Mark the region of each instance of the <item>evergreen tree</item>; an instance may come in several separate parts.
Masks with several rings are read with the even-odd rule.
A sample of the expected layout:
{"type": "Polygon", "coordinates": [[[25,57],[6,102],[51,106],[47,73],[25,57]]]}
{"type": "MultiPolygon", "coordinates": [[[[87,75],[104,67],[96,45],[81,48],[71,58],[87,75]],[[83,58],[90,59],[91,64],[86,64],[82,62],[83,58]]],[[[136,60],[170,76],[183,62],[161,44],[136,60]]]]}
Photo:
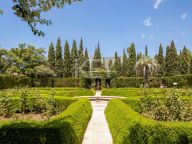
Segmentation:
{"type": "Polygon", "coordinates": [[[55,70],[55,52],[54,47],[52,41],[49,47],[48,56],[48,64],[51,69],[55,70]]]}
{"type": "Polygon", "coordinates": [[[122,68],[122,76],[127,77],[128,75],[128,59],[124,48],[123,55],[122,68]]]}
{"type": "MultiPolygon", "coordinates": [[[[182,67],[181,65],[182,63],[182,50],[180,50],[180,52],[178,56],[178,74],[181,74],[182,69],[181,71],[182,67]]],[[[190,62],[189,61],[189,63],[190,63],[190,62]]]]}
{"type": "Polygon", "coordinates": [[[64,68],[63,71],[64,69],[63,74],[65,78],[71,77],[72,73],[71,72],[71,63],[70,50],[68,41],[66,41],[64,49],[64,60],[63,64],[64,68]]]}
{"type": "Polygon", "coordinates": [[[108,70],[112,71],[114,66],[113,65],[113,60],[111,58],[108,63],[108,70]]]}
{"type": "Polygon", "coordinates": [[[142,57],[142,53],[141,52],[137,54],[137,61],[141,59],[142,57]]]}
{"type": "Polygon", "coordinates": [[[84,60],[84,49],[83,44],[83,40],[81,37],[80,44],[78,52],[78,77],[80,77],[81,71],[82,68],[83,70],[84,60]]]}
{"type": "Polygon", "coordinates": [[[155,60],[157,60],[159,65],[158,76],[163,76],[164,74],[164,62],[163,49],[161,44],[160,43],[159,49],[158,56],[157,54],[157,59],[155,60]]]}
{"type": "Polygon", "coordinates": [[[167,47],[166,52],[165,64],[165,68],[166,76],[170,76],[177,75],[178,73],[178,57],[174,42],[173,40],[171,43],[171,46],[169,47],[167,47]]]}
{"type": "Polygon", "coordinates": [[[102,67],[102,59],[100,50],[100,46],[98,42],[98,46],[95,50],[94,57],[92,63],[92,69],[94,70],[103,68],[102,67]]]}
{"type": "Polygon", "coordinates": [[[62,77],[63,75],[63,65],[62,50],[60,38],[58,38],[56,47],[55,58],[55,71],[58,77],[62,77]]]}
{"type": "Polygon", "coordinates": [[[116,51],[115,54],[114,65],[114,69],[116,72],[118,77],[121,76],[121,59],[118,55],[116,51]]]}
{"type": "Polygon", "coordinates": [[[148,48],[146,44],[145,51],[145,56],[148,56],[148,48]]]}
{"type": "Polygon", "coordinates": [[[189,73],[190,61],[190,56],[186,47],[185,48],[184,46],[183,51],[181,55],[181,62],[180,60],[181,64],[180,65],[181,69],[180,70],[181,74],[188,74],[189,73]]]}
{"type": "Polygon", "coordinates": [[[75,40],[73,40],[72,48],[71,53],[71,69],[72,77],[76,77],[78,72],[78,58],[77,49],[77,45],[75,40]]]}
{"type": "Polygon", "coordinates": [[[89,50],[85,49],[85,59],[84,68],[83,68],[86,73],[88,74],[90,70],[90,63],[89,58],[88,51],[89,50]]]}
{"type": "Polygon", "coordinates": [[[130,47],[128,49],[129,58],[128,61],[128,68],[129,76],[135,76],[136,72],[135,71],[136,57],[136,52],[134,43],[132,43],[130,47]]]}

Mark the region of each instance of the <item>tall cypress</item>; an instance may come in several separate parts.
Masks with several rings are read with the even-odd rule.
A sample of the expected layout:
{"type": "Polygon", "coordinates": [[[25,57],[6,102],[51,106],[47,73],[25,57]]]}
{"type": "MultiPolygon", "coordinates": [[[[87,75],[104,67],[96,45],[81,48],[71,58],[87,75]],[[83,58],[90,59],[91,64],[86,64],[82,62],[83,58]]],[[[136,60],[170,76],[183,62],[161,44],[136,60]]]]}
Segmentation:
{"type": "Polygon", "coordinates": [[[142,53],[141,52],[137,54],[137,61],[141,59],[142,57],[142,53]]]}
{"type": "Polygon", "coordinates": [[[188,51],[186,47],[184,47],[181,55],[181,61],[179,62],[181,62],[180,66],[180,70],[181,74],[188,74],[189,73],[190,63],[190,56],[188,51]]]}
{"type": "Polygon", "coordinates": [[[52,41],[49,47],[48,54],[48,64],[51,69],[55,70],[55,52],[54,47],[52,41]]]}
{"type": "Polygon", "coordinates": [[[148,56],[148,48],[146,44],[145,51],[145,56],[148,56]]]}
{"type": "Polygon", "coordinates": [[[158,76],[163,76],[164,74],[164,62],[163,49],[161,44],[160,43],[159,50],[157,57],[157,60],[159,65],[158,76]]]}
{"type": "Polygon", "coordinates": [[[89,58],[88,51],[89,50],[85,49],[85,59],[84,68],[83,68],[85,72],[89,73],[90,69],[90,63],[89,58]]]}
{"type": "Polygon", "coordinates": [[[111,71],[112,71],[114,67],[113,64],[113,60],[111,58],[108,63],[108,70],[111,71]]]}
{"type": "Polygon", "coordinates": [[[83,40],[81,37],[80,44],[78,52],[78,77],[80,77],[81,71],[82,68],[83,70],[84,58],[84,51],[83,40]]]}
{"type": "Polygon", "coordinates": [[[64,63],[63,61],[64,65],[63,63],[64,68],[64,72],[63,70],[64,73],[63,72],[65,79],[66,78],[71,77],[72,73],[71,72],[71,63],[70,50],[68,41],[66,41],[64,49],[64,63]]]}
{"type": "Polygon", "coordinates": [[[117,75],[117,76],[121,76],[121,58],[119,57],[117,52],[115,52],[114,66],[114,70],[116,71],[117,75]]]}
{"type": "Polygon", "coordinates": [[[136,57],[136,52],[134,43],[132,43],[130,47],[128,49],[129,58],[128,61],[128,68],[129,76],[135,76],[136,72],[135,71],[136,57]]]}
{"type": "Polygon", "coordinates": [[[166,76],[170,76],[177,75],[178,73],[178,57],[174,42],[173,40],[171,43],[171,44],[170,48],[169,45],[166,50],[165,66],[165,68],[166,76]]]}
{"type": "Polygon", "coordinates": [[[128,75],[128,59],[124,48],[123,55],[122,68],[122,76],[127,77],[128,75]]]}
{"type": "Polygon", "coordinates": [[[56,47],[55,58],[55,71],[58,77],[62,77],[63,75],[63,64],[62,51],[61,42],[60,38],[58,38],[56,47]]]}
{"type": "Polygon", "coordinates": [[[94,70],[103,68],[102,67],[102,59],[100,50],[100,46],[98,42],[98,45],[96,49],[95,50],[94,57],[92,63],[92,69],[94,70]]]}
{"type": "Polygon", "coordinates": [[[77,77],[78,71],[78,58],[77,49],[77,45],[75,40],[73,40],[73,42],[71,52],[71,71],[72,77],[77,77]]]}

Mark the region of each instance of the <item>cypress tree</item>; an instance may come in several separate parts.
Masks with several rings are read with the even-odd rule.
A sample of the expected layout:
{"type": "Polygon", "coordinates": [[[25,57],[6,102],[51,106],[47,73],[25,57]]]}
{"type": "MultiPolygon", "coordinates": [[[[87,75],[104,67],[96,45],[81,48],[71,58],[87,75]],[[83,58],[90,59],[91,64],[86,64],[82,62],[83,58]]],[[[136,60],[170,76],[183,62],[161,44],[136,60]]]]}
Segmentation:
{"type": "Polygon", "coordinates": [[[145,51],[145,56],[148,56],[148,48],[146,44],[145,51]]]}
{"type": "Polygon", "coordinates": [[[86,70],[87,75],[89,73],[90,69],[90,63],[89,58],[88,51],[89,50],[85,49],[85,59],[84,68],[83,68],[85,72],[86,70]]]}
{"type": "Polygon", "coordinates": [[[124,48],[123,55],[122,68],[122,76],[127,77],[128,75],[128,59],[124,48]]]}
{"type": "Polygon", "coordinates": [[[171,43],[171,46],[169,47],[167,47],[166,51],[165,66],[166,76],[172,76],[178,74],[178,57],[174,42],[173,40],[171,43]]]}
{"type": "Polygon", "coordinates": [[[48,56],[48,64],[51,69],[55,70],[55,52],[54,47],[52,41],[49,47],[48,56]]]}
{"type": "Polygon", "coordinates": [[[160,76],[160,77],[164,75],[164,62],[163,49],[161,44],[160,43],[159,50],[157,57],[157,60],[159,64],[160,68],[159,66],[158,76],[160,76]]]}
{"type": "Polygon", "coordinates": [[[102,62],[101,57],[100,46],[98,42],[98,46],[95,50],[94,57],[92,63],[92,69],[94,70],[103,68],[102,67],[102,62]]]}
{"type": "Polygon", "coordinates": [[[56,47],[55,58],[55,71],[58,77],[62,77],[63,75],[63,65],[62,50],[60,38],[58,38],[56,47]]]}
{"type": "Polygon", "coordinates": [[[129,76],[135,76],[136,72],[135,71],[136,57],[136,52],[134,43],[132,43],[130,47],[128,49],[129,58],[128,61],[128,68],[129,76]]]}
{"type": "Polygon", "coordinates": [[[78,72],[78,58],[77,49],[77,45],[75,40],[73,40],[72,48],[71,53],[71,69],[72,77],[76,77],[78,72]]]}
{"type": "Polygon", "coordinates": [[[63,61],[64,65],[63,63],[64,67],[64,72],[63,70],[64,74],[63,72],[65,78],[71,77],[72,73],[71,75],[71,63],[70,50],[68,41],[66,41],[64,49],[64,63],[63,61]]]}
{"type": "Polygon", "coordinates": [[[117,53],[118,52],[115,52],[115,56],[114,65],[114,70],[116,71],[117,75],[117,76],[121,76],[121,60],[117,53]]]}
{"type": "Polygon", "coordinates": [[[83,44],[83,40],[81,37],[80,44],[78,52],[78,77],[80,77],[81,71],[82,68],[83,70],[84,58],[84,49],[83,44]]]}
{"type": "Polygon", "coordinates": [[[141,59],[142,57],[142,53],[141,52],[137,54],[137,61],[141,59]]]}
{"type": "Polygon", "coordinates": [[[181,55],[181,62],[180,60],[181,64],[180,65],[181,69],[180,70],[181,74],[188,74],[189,73],[190,61],[190,56],[186,47],[185,48],[184,46],[183,51],[181,55]]]}

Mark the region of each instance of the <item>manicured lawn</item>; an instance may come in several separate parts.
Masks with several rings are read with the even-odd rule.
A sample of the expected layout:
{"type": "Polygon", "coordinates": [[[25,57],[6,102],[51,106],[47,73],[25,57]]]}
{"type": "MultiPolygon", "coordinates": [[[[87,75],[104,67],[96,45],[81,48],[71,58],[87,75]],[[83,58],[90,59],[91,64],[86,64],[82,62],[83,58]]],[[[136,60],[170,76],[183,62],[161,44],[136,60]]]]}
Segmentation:
{"type": "MultiPolygon", "coordinates": [[[[83,96],[91,96],[95,95],[95,91],[93,90],[86,89],[80,88],[68,88],[64,87],[66,88],[27,88],[27,91],[33,95],[34,94],[40,94],[42,96],[48,96],[53,94],[55,96],[61,97],[59,96],[66,97],[83,96]]],[[[10,94],[10,96],[15,97],[19,96],[20,92],[25,88],[20,88],[22,89],[9,89],[1,90],[0,93],[5,92],[10,94]]]]}

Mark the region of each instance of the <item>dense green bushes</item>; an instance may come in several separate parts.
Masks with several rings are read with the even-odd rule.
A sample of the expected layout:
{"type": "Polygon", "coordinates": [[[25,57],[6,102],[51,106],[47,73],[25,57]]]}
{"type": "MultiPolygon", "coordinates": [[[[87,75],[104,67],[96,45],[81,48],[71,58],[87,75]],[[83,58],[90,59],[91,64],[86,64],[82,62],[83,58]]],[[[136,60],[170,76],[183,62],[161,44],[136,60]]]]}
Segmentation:
{"type": "Polygon", "coordinates": [[[91,105],[88,99],[80,99],[70,105],[65,111],[61,113],[57,116],[46,122],[42,122],[28,121],[29,122],[23,121],[5,121],[0,123],[0,143],[5,144],[3,143],[29,144],[64,144],[62,143],[71,144],[81,144],[85,129],[86,129],[89,120],[91,116],[92,110],[91,105]]]}
{"type": "Polygon", "coordinates": [[[192,124],[189,122],[160,122],[150,119],[144,117],[138,113],[136,112],[122,101],[120,100],[111,100],[108,105],[105,111],[106,116],[109,126],[111,132],[113,137],[113,143],[116,144],[144,144],[142,143],[151,144],[156,144],[154,143],[163,144],[167,144],[165,143],[174,144],[187,144],[192,143],[192,124]]]}

